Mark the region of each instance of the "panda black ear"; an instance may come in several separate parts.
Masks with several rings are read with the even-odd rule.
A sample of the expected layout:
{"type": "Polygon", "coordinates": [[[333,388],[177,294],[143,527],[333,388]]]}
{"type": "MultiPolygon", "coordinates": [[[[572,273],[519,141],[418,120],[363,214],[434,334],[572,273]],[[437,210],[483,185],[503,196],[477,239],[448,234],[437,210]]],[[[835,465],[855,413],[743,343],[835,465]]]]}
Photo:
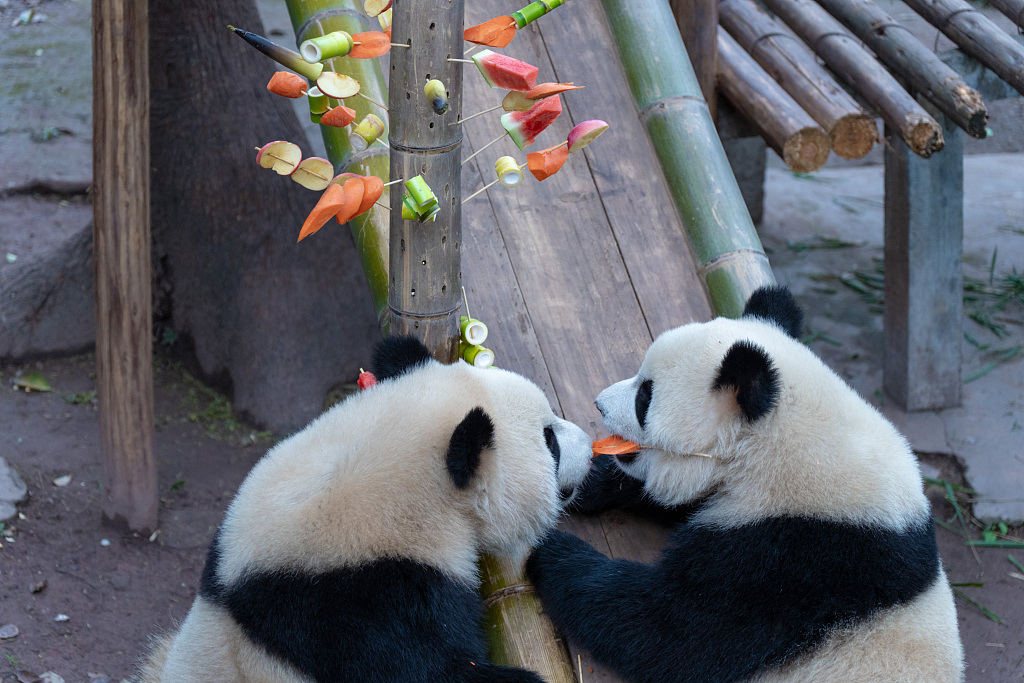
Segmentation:
{"type": "Polygon", "coordinates": [[[727,388],[735,388],[737,393],[737,402],[745,418],[750,421],[754,421],[769,413],[776,405],[780,391],[778,373],[765,350],[752,342],[744,340],[734,343],[723,359],[713,386],[715,390],[727,388]]]}
{"type": "Polygon", "coordinates": [[[376,345],[373,356],[372,365],[374,374],[379,381],[399,376],[431,361],[432,357],[428,349],[417,339],[411,336],[393,336],[384,338],[376,345]]]}
{"type": "Polygon", "coordinates": [[[489,416],[481,407],[474,407],[456,427],[450,440],[446,456],[446,465],[454,484],[460,489],[468,486],[480,465],[482,450],[493,445],[494,426],[489,416]]]}
{"type": "Polygon", "coordinates": [[[775,285],[762,287],[754,291],[748,300],[744,309],[743,317],[756,317],[774,323],[784,330],[789,336],[795,339],[799,339],[803,331],[803,314],[788,287],[775,285]]]}

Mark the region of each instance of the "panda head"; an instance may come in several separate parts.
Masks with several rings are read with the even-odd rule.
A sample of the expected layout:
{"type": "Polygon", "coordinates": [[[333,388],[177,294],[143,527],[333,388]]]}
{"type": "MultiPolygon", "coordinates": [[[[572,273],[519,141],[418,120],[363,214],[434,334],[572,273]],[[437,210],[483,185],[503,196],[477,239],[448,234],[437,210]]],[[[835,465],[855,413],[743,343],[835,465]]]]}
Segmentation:
{"type": "Polygon", "coordinates": [[[478,549],[502,556],[522,557],[557,520],[590,470],[591,440],[581,428],[555,415],[540,387],[518,374],[497,368],[481,369],[461,361],[453,365],[443,365],[432,359],[427,349],[413,337],[388,337],[377,346],[373,366],[381,389],[405,394],[413,387],[435,406],[431,414],[444,424],[443,463],[450,495],[466,503],[463,508],[475,519],[478,549]]]}
{"type": "Polygon", "coordinates": [[[675,506],[706,498],[699,515],[728,525],[779,514],[835,517],[867,522],[901,520],[915,516],[925,504],[916,463],[903,437],[798,340],[802,327],[802,313],[785,287],[766,287],[753,292],[739,320],[720,318],[704,323],[693,323],[662,333],[650,347],[637,375],[608,387],[598,396],[597,405],[609,430],[641,445],[640,453],[616,456],[616,464],[627,474],[644,482],[644,492],[662,505],[675,506]]]}

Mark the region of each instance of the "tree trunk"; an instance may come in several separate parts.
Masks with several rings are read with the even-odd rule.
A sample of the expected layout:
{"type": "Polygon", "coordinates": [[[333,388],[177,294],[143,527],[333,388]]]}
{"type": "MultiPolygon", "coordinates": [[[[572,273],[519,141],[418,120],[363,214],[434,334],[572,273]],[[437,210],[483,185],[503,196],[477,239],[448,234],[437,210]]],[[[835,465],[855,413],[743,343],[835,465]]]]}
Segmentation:
{"type": "Polygon", "coordinates": [[[214,4],[195,0],[151,0],[151,84],[152,222],[155,255],[171,289],[172,327],[192,343],[201,374],[232,390],[235,408],[278,432],[302,426],[321,410],[325,393],[334,383],[353,378],[368,361],[377,324],[350,231],[331,222],[314,236],[296,245],[299,228],[319,195],[256,164],[253,148],[274,140],[291,140],[308,152],[308,144],[287,100],[268,93],[265,85],[278,66],[231,34],[228,23],[262,34],[263,28],[252,0],[223,0],[214,4]]]}

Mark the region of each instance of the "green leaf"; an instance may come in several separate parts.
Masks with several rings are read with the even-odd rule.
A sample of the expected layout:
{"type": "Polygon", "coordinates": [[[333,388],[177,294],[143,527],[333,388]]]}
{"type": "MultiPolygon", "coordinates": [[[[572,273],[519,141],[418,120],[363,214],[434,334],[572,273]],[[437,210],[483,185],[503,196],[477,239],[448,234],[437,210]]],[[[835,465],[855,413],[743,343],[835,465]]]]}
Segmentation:
{"type": "Polygon", "coordinates": [[[1012,554],[1008,554],[1008,561],[1012,564],[1018,569],[1019,569],[1021,573],[1024,573],[1024,567],[1012,554]]]}
{"type": "Polygon", "coordinates": [[[21,375],[13,380],[15,386],[22,389],[27,392],[33,391],[44,392],[48,392],[53,391],[48,381],[38,372],[35,372],[21,375]]]}
{"type": "Polygon", "coordinates": [[[978,609],[988,618],[998,624],[1004,624],[1003,620],[984,606],[970,598],[960,590],[954,587],[953,590],[954,594],[978,609]]]}

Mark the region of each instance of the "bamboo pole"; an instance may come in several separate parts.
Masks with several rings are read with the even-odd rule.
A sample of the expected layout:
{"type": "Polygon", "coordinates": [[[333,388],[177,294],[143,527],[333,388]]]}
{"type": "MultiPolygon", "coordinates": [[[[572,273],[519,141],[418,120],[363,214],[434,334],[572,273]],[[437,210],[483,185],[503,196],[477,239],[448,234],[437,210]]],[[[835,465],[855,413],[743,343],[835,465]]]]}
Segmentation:
{"type": "Polygon", "coordinates": [[[718,27],[718,83],[724,94],[761,132],[766,142],[780,155],[791,170],[805,173],[817,170],[826,163],[831,146],[830,137],[736,42],[723,28],[718,27]]]}
{"type": "Polygon", "coordinates": [[[990,4],[1015,23],[1019,30],[1024,31],[1024,0],[990,0],[990,4]]]}
{"type": "Polygon", "coordinates": [[[782,87],[803,109],[829,133],[832,149],[839,156],[849,159],[861,158],[869,152],[879,137],[874,120],[835,80],[824,67],[819,65],[813,52],[784,26],[765,12],[753,0],[722,0],[719,5],[720,22],[729,33],[782,87]]]}
{"type": "Polygon", "coordinates": [[[963,50],[975,58],[1024,95],[1024,47],[1000,29],[991,21],[964,0],[905,0],[908,6],[941,31],[963,50]]]}
{"type": "Polygon", "coordinates": [[[910,32],[871,0],[817,0],[819,4],[858,36],[892,72],[898,75],[915,91],[930,101],[968,134],[979,139],[986,138],[987,110],[980,94],[972,88],[931,50],[914,37],[910,32]]]}
{"type": "Polygon", "coordinates": [[[825,62],[833,72],[846,81],[870,105],[877,110],[885,122],[891,126],[917,155],[925,158],[942,149],[944,143],[941,126],[923,108],[860,44],[855,37],[812,0],[764,0],[764,4],[801,37],[825,62]]]}
{"type": "Polygon", "coordinates": [[[669,0],[669,4],[701,88],[705,100],[708,104],[713,119],[717,119],[716,98],[716,82],[718,70],[716,28],[719,22],[718,7],[718,0],[669,0]]]}
{"type": "Polygon", "coordinates": [[[739,317],[751,292],[758,287],[775,281],[716,131],[682,41],[674,27],[674,19],[667,3],[662,0],[602,0],[635,104],[656,151],[671,192],[693,246],[699,276],[707,288],[712,306],[719,315],[739,317]]]}
{"type": "Polygon", "coordinates": [[[148,0],[93,0],[93,104],[94,118],[93,175],[97,387],[104,479],[103,518],[136,531],[156,529],[158,501],[156,463],[153,440],[154,424],[153,399],[150,217],[148,0]]]}
{"type": "MultiPolygon", "coordinates": [[[[381,328],[386,327],[388,320],[387,308],[389,247],[388,242],[390,211],[379,205],[348,223],[359,254],[381,328]]],[[[380,28],[376,20],[366,15],[359,0],[287,0],[288,9],[297,38],[297,45],[305,40],[339,30],[352,34],[380,28]]],[[[389,159],[387,147],[375,144],[362,152],[353,154],[349,142],[349,128],[320,126],[328,156],[338,172],[350,172],[362,175],[374,175],[386,180],[389,176],[389,159]]],[[[359,81],[362,93],[383,104],[388,101],[388,89],[378,60],[338,57],[324,62],[325,69],[348,75],[359,81]]],[[[356,111],[356,122],[371,112],[388,123],[388,112],[362,97],[347,99],[344,104],[356,111]]],[[[385,194],[380,203],[388,206],[389,197],[385,194]]],[[[382,139],[388,141],[386,132],[382,139]]]]}

